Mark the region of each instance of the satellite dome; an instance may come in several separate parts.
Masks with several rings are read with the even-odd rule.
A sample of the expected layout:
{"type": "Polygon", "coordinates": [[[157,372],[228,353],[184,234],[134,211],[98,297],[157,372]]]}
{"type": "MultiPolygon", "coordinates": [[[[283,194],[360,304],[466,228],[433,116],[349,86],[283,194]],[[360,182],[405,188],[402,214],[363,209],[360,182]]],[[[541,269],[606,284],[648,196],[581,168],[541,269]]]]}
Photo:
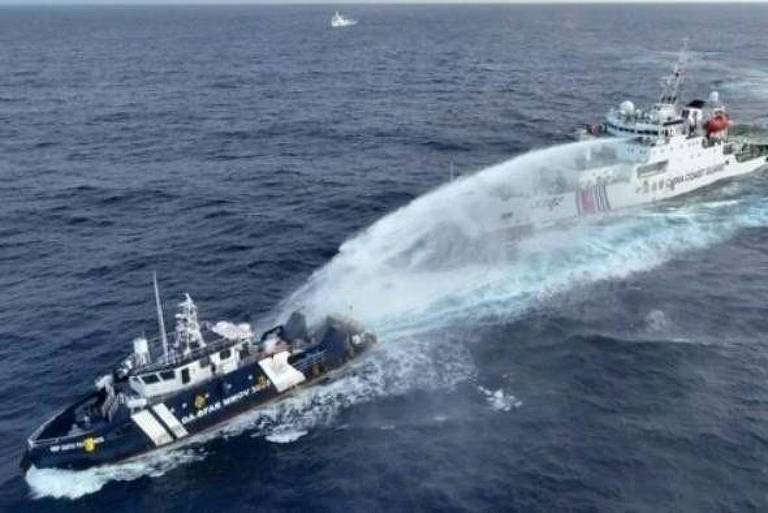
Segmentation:
{"type": "Polygon", "coordinates": [[[711,104],[715,104],[719,103],[719,93],[716,91],[712,91],[709,96],[709,101],[711,104]]]}
{"type": "Polygon", "coordinates": [[[635,107],[632,101],[626,100],[620,104],[619,108],[621,113],[626,114],[630,114],[634,112],[635,108],[635,107]]]}

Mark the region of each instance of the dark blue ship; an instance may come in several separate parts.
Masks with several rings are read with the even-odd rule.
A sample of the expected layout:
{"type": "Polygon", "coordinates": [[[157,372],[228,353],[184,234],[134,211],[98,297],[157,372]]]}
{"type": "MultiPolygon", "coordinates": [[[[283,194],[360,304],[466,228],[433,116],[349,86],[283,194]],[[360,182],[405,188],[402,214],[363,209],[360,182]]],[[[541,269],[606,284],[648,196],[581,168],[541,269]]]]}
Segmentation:
{"type": "Polygon", "coordinates": [[[145,337],[133,340],[133,353],[112,371],[96,380],[96,387],[62,410],[31,434],[21,465],[25,471],[30,467],[78,469],[125,460],[159,448],[183,441],[196,434],[223,423],[237,415],[288,393],[296,387],[305,386],[340,368],[376,344],[376,337],[351,320],[330,316],[318,326],[308,329],[303,315],[294,312],[287,322],[256,337],[249,325],[224,322],[213,324],[198,321],[197,308],[188,294],[179,306],[174,333],[170,342],[165,330],[156,279],[155,293],[160,331],[160,338],[152,345],[145,337]]]}

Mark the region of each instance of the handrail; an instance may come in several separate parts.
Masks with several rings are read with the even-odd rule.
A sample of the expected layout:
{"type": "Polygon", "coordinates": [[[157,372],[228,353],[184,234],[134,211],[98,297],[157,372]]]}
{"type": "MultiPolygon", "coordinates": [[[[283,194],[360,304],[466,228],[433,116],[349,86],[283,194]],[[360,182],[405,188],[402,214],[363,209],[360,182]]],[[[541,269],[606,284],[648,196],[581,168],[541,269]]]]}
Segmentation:
{"type": "Polygon", "coordinates": [[[222,337],[211,342],[206,342],[205,346],[194,350],[187,354],[178,355],[176,352],[171,352],[146,365],[132,369],[131,374],[151,372],[170,366],[177,366],[186,362],[191,362],[202,357],[233,346],[243,342],[251,342],[247,339],[239,339],[233,340],[222,337]]]}

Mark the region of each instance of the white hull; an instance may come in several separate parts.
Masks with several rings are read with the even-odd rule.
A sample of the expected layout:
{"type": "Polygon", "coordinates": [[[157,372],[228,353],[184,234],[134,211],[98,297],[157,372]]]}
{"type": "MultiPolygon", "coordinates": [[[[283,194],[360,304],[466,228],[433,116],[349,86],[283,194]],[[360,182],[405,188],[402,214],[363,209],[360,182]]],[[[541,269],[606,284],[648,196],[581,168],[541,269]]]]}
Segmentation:
{"type": "Polygon", "coordinates": [[[708,162],[701,162],[702,165],[681,167],[650,176],[638,178],[633,170],[633,178],[625,181],[601,182],[582,184],[576,189],[558,194],[525,197],[493,198],[493,208],[497,209],[502,229],[532,227],[592,214],[652,203],[680,196],[708,186],[719,181],[752,173],[768,165],[767,156],[760,156],[739,162],[731,155],[708,162]]]}
{"type": "Polygon", "coordinates": [[[353,20],[346,20],[344,21],[336,21],[331,23],[331,27],[336,28],[347,27],[356,25],[357,22],[353,20]]]}

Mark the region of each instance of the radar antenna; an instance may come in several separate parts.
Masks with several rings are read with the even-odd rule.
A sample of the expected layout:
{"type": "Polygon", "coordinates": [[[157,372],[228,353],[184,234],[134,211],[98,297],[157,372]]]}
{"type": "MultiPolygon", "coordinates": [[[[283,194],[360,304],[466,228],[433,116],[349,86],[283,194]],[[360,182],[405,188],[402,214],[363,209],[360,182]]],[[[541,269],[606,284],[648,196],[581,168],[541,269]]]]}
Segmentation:
{"type": "Polygon", "coordinates": [[[203,347],[206,345],[203,339],[196,306],[189,295],[185,293],[185,300],[179,304],[179,311],[176,316],[175,348],[183,354],[187,355],[193,350],[203,347]]]}
{"type": "Polygon", "coordinates": [[[660,104],[669,104],[673,105],[677,103],[679,93],[686,74],[686,68],[689,60],[688,45],[688,38],[684,38],[682,42],[682,46],[678,55],[678,59],[674,66],[671,74],[662,78],[661,84],[662,86],[662,94],[660,100],[660,104]]]}

